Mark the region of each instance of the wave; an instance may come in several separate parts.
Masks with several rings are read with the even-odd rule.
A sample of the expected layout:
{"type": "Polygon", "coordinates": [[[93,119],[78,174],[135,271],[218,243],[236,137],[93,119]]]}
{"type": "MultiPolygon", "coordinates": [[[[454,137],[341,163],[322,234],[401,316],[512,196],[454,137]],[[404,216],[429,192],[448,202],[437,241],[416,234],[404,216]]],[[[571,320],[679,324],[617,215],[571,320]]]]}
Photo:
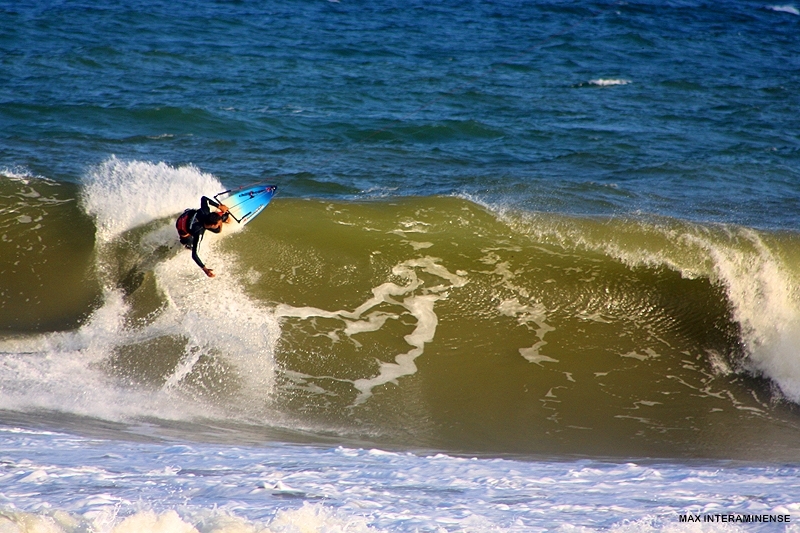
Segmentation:
{"type": "MultiPolygon", "coordinates": [[[[247,520],[219,510],[206,510],[189,513],[182,510],[181,514],[174,510],[160,512],[141,510],[129,516],[117,516],[115,511],[88,513],[89,517],[75,516],[60,510],[49,512],[30,513],[7,509],[0,516],[0,526],[9,531],[49,531],[56,533],[76,531],[76,528],[114,533],[161,532],[195,533],[202,530],[211,533],[232,533],[244,531],[348,531],[366,533],[382,531],[370,526],[367,519],[356,516],[349,516],[318,504],[306,504],[299,508],[278,511],[268,523],[247,520]]],[[[95,498],[97,504],[107,503],[105,494],[95,498]]],[[[35,480],[23,479],[24,484],[35,480]]]]}
{"type": "MultiPolygon", "coordinates": [[[[45,409],[120,421],[148,418],[203,422],[235,432],[281,427],[325,438],[330,435],[407,446],[522,453],[565,453],[618,455],[791,456],[797,433],[796,403],[800,402],[800,375],[797,368],[800,309],[797,234],[659,218],[577,218],[559,214],[522,212],[464,197],[390,197],[361,202],[279,198],[244,230],[206,237],[201,254],[219,276],[208,280],[175,241],[173,219],[181,210],[223,187],[216,179],[192,168],[111,159],[91,172],[66,216],[91,216],[95,237],[74,256],[87,264],[92,304],[69,291],[57,297],[42,293],[28,312],[41,315],[73,298],[83,314],[58,331],[5,318],[0,396],[9,410],[45,409]]],[[[36,234],[10,218],[2,245],[38,234],[46,241],[62,232],[62,222],[44,217],[36,234]]],[[[13,203],[32,186],[7,182],[7,201],[13,203]]],[[[33,216],[20,206],[14,216],[33,216]]],[[[9,295],[13,279],[2,289],[9,295]]]]}
{"type": "Polygon", "coordinates": [[[724,304],[730,309],[731,318],[738,332],[735,341],[741,348],[737,363],[756,374],[762,374],[775,381],[790,401],[800,401],[800,372],[794,371],[799,356],[797,338],[800,328],[800,302],[796,248],[798,236],[792,232],[762,233],[752,229],[727,225],[703,225],[666,219],[626,220],[598,225],[586,221],[565,219],[542,222],[541,218],[522,215],[503,214],[512,227],[541,241],[572,249],[584,249],[601,253],[618,260],[630,268],[666,268],[692,280],[706,280],[723,291],[724,304]]]}

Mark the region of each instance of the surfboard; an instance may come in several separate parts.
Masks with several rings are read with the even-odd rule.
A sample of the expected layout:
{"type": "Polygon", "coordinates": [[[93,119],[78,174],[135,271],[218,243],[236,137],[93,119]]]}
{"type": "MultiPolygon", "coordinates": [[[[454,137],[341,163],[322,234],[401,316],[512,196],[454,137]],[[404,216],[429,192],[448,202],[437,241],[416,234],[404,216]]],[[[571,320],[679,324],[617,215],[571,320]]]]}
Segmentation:
{"type": "Polygon", "coordinates": [[[222,203],[228,208],[231,215],[238,223],[243,225],[253,220],[269,203],[276,192],[277,187],[273,185],[257,185],[255,186],[244,186],[240,188],[227,190],[217,194],[214,197],[217,202],[222,203]]]}

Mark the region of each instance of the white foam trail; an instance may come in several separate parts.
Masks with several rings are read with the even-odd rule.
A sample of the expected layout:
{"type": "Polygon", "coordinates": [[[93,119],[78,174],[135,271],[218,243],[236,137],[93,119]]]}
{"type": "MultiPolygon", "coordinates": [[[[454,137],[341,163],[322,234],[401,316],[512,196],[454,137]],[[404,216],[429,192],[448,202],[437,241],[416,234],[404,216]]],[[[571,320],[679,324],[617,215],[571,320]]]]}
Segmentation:
{"type": "Polygon", "coordinates": [[[530,324],[536,324],[535,333],[540,340],[529,347],[518,349],[521,356],[530,362],[541,365],[542,362],[558,363],[559,360],[543,355],[539,352],[542,347],[548,343],[543,339],[547,333],[555,330],[555,328],[547,324],[546,310],[540,302],[532,306],[524,305],[519,302],[517,298],[505,300],[498,305],[497,309],[503,315],[516,318],[518,323],[532,329],[530,324]]]}
{"type": "Polygon", "coordinates": [[[408,352],[397,355],[394,363],[381,362],[379,366],[379,374],[371,378],[354,380],[353,385],[360,392],[353,404],[356,405],[363,403],[371,396],[373,388],[390,382],[395,382],[398,378],[416,373],[415,359],[423,354],[425,344],[433,341],[438,323],[438,317],[434,311],[434,304],[441,297],[433,294],[429,294],[422,296],[410,297],[403,300],[403,305],[417,321],[417,325],[412,333],[403,338],[413,348],[408,352]]]}
{"type": "Polygon", "coordinates": [[[413,348],[409,352],[396,355],[393,362],[380,362],[378,374],[370,378],[355,379],[351,382],[358,392],[353,405],[363,404],[372,396],[372,390],[376,387],[415,373],[417,369],[414,361],[423,354],[425,345],[434,339],[438,320],[434,307],[436,302],[445,297],[445,291],[451,288],[464,286],[467,282],[466,278],[450,272],[433,257],[422,257],[402,262],[394,267],[392,273],[406,281],[405,285],[388,282],[372,289],[373,296],[353,311],[331,311],[308,307],[297,308],[284,304],[279,305],[274,312],[278,318],[297,318],[304,319],[319,317],[341,319],[345,324],[344,333],[349,336],[379,329],[390,318],[397,318],[395,314],[379,312],[367,313],[384,302],[404,308],[406,313],[415,318],[417,324],[413,332],[405,336],[404,340],[413,348]],[[445,280],[447,283],[426,288],[417,273],[417,269],[445,280]]]}
{"type": "MultiPolygon", "coordinates": [[[[553,363],[558,363],[558,360],[541,354],[540,349],[548,343],[543,339],[546,334],[556,329],[547,323],[547,312],[544,306],[537,302],[530,306],[521,304],[517,298],[503,300],[496,308],[503,315],[518,319],[518,323],[534,330],[539,340],[531,346],[518,349],[521,356],[530,362],[540,365],[544,362],[553,363]],[[531,324],[537,325],[535,329],[531,327],[531,324]]],[[[496,252],[497,248],[481,250],[486,254],[480,261],[485,264],[494,266],[494,270],[490,274],[500,277],[503,286],[524,298],[529,299],[530,295],[527,289],[514,283],[515,274],[506,260],[502,262],[496,252]]],[[[522,252],[521,248],[515,251],[522,252]]]]}

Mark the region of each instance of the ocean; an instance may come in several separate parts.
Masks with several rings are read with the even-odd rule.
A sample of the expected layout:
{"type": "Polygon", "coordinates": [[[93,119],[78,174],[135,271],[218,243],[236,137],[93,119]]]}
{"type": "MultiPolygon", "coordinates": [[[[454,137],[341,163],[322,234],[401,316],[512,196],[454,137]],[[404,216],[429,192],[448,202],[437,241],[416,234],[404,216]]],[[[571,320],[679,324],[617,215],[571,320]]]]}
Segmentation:
{"type": "Polygon", "coordinates": [[[61,533],[470,532],[646,533],[800,531],[800,43],[800,6],[764,1],[361,1],[0,0],[0,531],[61,533]],[[206,235],[198,253],[217,276],[208,279],[179,244],[174,224],[179,213],[226,189],[265,182],[279,187],[273,203],[251,223],[206,235]]]}

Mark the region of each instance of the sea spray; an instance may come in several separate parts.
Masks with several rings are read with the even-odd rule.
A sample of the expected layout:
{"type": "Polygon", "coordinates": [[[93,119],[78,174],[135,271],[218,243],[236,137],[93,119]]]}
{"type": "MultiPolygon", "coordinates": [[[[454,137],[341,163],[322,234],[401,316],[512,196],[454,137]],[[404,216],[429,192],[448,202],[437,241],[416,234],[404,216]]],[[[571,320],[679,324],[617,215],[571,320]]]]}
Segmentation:
{"type": "Polygon", "coordinates": [[[85,179],[82,198],[85,211],[96,220],[98,241],[106,242],[125,231],[159,218],[176,214],[187,208],[199,208],[201,196],[221,191],[223,187],[217,179],[193,166],[173,167],[165,163],[156,164],[139,161],[125,161],[112,157],[90,170],[85,179]]]}
{"type": "MultiPolygon", "coordinates": [[[[113,157],[88,172],[81,197],[84,210],[96,220],[95,267],[103,287],[102,300],[76,330],[15,337],[0,340],[4,363],[0,389],[6,408],[58,410],[112,420],[123,420],[145,415],[171,419],[189,418],[218,409],[218,395],[241,394],[261,410],[271,391],[273,371],[271,358],[279,331],[270,311],[248,299],[231,271],[236,258],[220,251],[216,244],[235,229],[204,239],[203,252],[220,276],[209,281],[178,244],[171,215],[199,204],[199,197],[221,191],[219,180],[192,167],[174,168],[162,163],[125,162],[113,157]],[[198,403],[176,404],[177,397],[194,398],[198,403]],[[141,311],[142,301],[150,301],[148,312],[141,311]],[[156,375],[148,367],[162,370],[156,375]]],[[[238,401],[236,409],[240,416],[246,401],[238,401]]]]}
{"type": "Polygon", "coordinates": [[[748,358],[741,364],[752,372],[761,373],[775,382],[786,397],[793,402],[800,403],[800,294],[795,270],[771,249],[768,239],[753,230],[743,228],[735,231],[733,237],[738,246],[720,246],[701,239],[695,242],[707,249],[714,262],[715,275],[726,288],[734,309],[736,320],[742,325],[742,338],[748,358]]]}

